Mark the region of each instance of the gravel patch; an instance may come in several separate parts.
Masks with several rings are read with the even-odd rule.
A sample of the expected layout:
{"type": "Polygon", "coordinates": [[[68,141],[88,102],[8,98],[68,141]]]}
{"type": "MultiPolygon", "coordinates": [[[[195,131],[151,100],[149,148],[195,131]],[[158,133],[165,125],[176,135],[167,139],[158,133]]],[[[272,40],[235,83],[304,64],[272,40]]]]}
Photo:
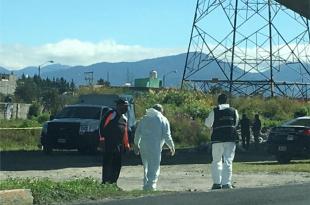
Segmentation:
{"type": "MultiPolygon", "coordinates": [[[[209,191],[212,184],[211,176],[208,164],[186,164],[184,165],[162,165],[160,177],[158,183],[158,190],[177,191],[209,191]]],[[[238,188],[248,188],[272,186],[276,186],[288,184],[310,183],[310,173],[288,172],[286,173],[277,174],[261,173],[251,173],[233,174],[233,184],[238,188]]],[[[91,177],[98,180],[101,180],[101,166],[93,166],[95,167],[72,168],[66,168],[50,170],[38,170],[16,171],[0,171],[0,179],[3,180],[10,177],[17,178],[15,177],[24,178],[28,177],[31,178],[44,178],[46,177],[56,181],[68,180],[78,178],[91,177]]],[[[123,166],[121,172],[120,179],[119,177],[118,185],[125,190],[133,190],[142,189],[143,173],[143,167],[139,164],[134,166],[123,166]]]]}

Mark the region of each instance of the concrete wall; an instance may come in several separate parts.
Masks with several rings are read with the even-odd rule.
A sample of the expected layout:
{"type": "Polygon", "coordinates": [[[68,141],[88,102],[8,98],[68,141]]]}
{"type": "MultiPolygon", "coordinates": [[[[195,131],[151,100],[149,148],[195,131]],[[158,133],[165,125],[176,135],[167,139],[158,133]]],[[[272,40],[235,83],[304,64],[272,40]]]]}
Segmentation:
{"type": "Polygon", "coordinates": [[[7,95],[11,94],[15,94],[14,93],[16,89],[16,76],[8,74],[0,74],[0,93],[7,95]]]}
{"type": "Polygon", "coordinates": [[[27,117],[31,104],[15,103],[7,104],[9,103],[4,103],[0,102],[0,119],[27,119],[27,117]]]}

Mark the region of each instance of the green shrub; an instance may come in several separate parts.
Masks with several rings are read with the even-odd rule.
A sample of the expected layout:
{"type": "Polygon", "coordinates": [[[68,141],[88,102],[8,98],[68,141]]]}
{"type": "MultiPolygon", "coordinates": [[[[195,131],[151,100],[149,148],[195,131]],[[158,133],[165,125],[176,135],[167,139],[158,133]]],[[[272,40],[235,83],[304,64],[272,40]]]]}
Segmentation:
{"type": "Polygon", "coordinates": [[[41,126],[35,118],[30,118],[32,119],[27,119],[22,121],[22,122],[18,127],[18,128],[22,128],[35,127],[39,127],[41,126]]]}
{"type": "Polygon", "coordinates": [[[22,119],[6,120],[0,120],[0,127],[3,128],[18,128],[35,127],[40,127],[41,125],[42,124],[38,123],[37,119],[33,117],[34,118],[28,119],[22,119]]]}
{"type": "Polygon", "coordinates": [[[212,107],[213,99],[200,92],[181,91],[177,90],[169,89],[171,90],[160,90],[156,91],[152,90],[149,92],[136,95],[136,113],[138,119],[144,115],[146,109],[152,107],[155,103],[159,103],[163,105],[165,112],[165,116],[170,120],[172,136],[177,145],[185,146],[188,145],[193,146],[201,144],[203,142],[209,141],[210,137],[208,132],[202,122],[208,115],[212,107]]]}
{"type": "Polygon", "coordinates": [[[40,115],[41,111],[41,105],[38,103],[36,102],[32,104],[29,108],[28,116],[30,117],[34,117],[32,116],[36,117],[40,115]]]}
{"type": "Polygon", "coordinates": [[[189,116],[181,113],[174,113],[172,118],[171,114],[166,116],[170,119],[170,120],[172,136],[176,144],[180,145],[181,146],[196,146],[200,144],[205,142],[210,141],[210,137],[209,133],[206,128],[203,124],[200,119],[193,119],[189,116]]]}
{"type": "Polygon", "coordinates": [[[305,106],[299,108],[295,111],[294,116],[295,118],[305,116],[310,115],[309,111],[310,105],[309,107],[305,106]]]}
{"type": "Polygon", "coordinates": [[[48,113],[44,113],[40,115],[40,117],[39,115],[37,119],[38,123],[42,124],[47,121],[49,120],[50,116],[48,113]]]}
{"type": "MultiPolygon", "coordinates": [[[[309,106],[310,105],[306,105],[305,102],[290,99],[286,98],[279,98],[281,97],[271,98],[267,99],[260,96],[255,97],[238,97],[233,99],[233,104],[238,110],[240,115],[244,113],[251,119],[253,119],[256,113],[260,114],[262,121],[266,121],[266,125],[274,125],[287,120],[294,118],[295,112],[301,109],[306,110],[301,107],[306,107],[307,111],[309,106]]],[[[305,111],[301,112],[305,114],[305,111]]]]}
{"type": "Polygon", "coordinates": [[[189,97],[187,93],[185,92],[166,92],[164,97],[162,101],[163,104],[173,104],[177,106],[181,106],[182,104],[186,103],[186,98],[188,98],[189,97]]]}
{"type": "Polygon", "coordinates": [[[235,107],[238,111],[240,115],[244,113],[245,114],[251,119],[253,119],[255,114],[261,112],[261,107],[263,106],[264,100],[260,97],[236,97],[231,100],[231,105],[235,107]]]}
{"type": "Polygon", "coordinates": [[[267,128],[274,127],[279,125],[284,121],[275,120],[263,119],[262,122],[262,127],[269,127],[267,128]]]}

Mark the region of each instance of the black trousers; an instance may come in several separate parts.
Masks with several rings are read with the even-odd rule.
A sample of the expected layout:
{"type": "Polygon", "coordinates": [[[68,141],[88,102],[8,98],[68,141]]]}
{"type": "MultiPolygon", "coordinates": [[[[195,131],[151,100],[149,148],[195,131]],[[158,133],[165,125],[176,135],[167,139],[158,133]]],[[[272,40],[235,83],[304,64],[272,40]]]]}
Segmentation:
{"type": "Polygon", "coordinates": [[[119,177],[121,168],[122,156],[122,155],[121,151],[116,151],[112,152],[103,152],[102,174],[102,183],[110,183],[108,184],[116,183],[119,177]]]}
{"type": "Polygon", "coordinates": [[[254,131],[253,133],[255,145],[255,149],[258,149],[259,142],[260,132],[258,131],[254,131]]]}
{"type": "Polygon", "coordinates": [[[249,148],[250,140],[250,133],[248,132],[244,132],[246,133],[241,133],[242,139],[242,144],[243,148],[249,149],[247,148],[249,148]]]}

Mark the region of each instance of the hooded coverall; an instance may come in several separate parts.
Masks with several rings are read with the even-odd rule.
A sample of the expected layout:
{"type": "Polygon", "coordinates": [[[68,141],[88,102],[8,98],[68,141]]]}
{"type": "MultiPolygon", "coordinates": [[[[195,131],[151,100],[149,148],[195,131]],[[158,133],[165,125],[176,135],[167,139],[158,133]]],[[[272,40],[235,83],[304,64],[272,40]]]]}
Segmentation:
{"type": "Polygon", "coordinates": [[[136,130],[135,135],[134,141],[135,145],[139,148],[142,161],[144,168],[144,183],[143,190],[156,190],[156,186],[160,172],[161,153],[163,145],[166,143],[170,149],[174,149],[174,144],[171,135],[169,122],[165,116],[160,112],[153,108],[151,108],[146,110],[146,113],[139,123],[136,130]]]}

